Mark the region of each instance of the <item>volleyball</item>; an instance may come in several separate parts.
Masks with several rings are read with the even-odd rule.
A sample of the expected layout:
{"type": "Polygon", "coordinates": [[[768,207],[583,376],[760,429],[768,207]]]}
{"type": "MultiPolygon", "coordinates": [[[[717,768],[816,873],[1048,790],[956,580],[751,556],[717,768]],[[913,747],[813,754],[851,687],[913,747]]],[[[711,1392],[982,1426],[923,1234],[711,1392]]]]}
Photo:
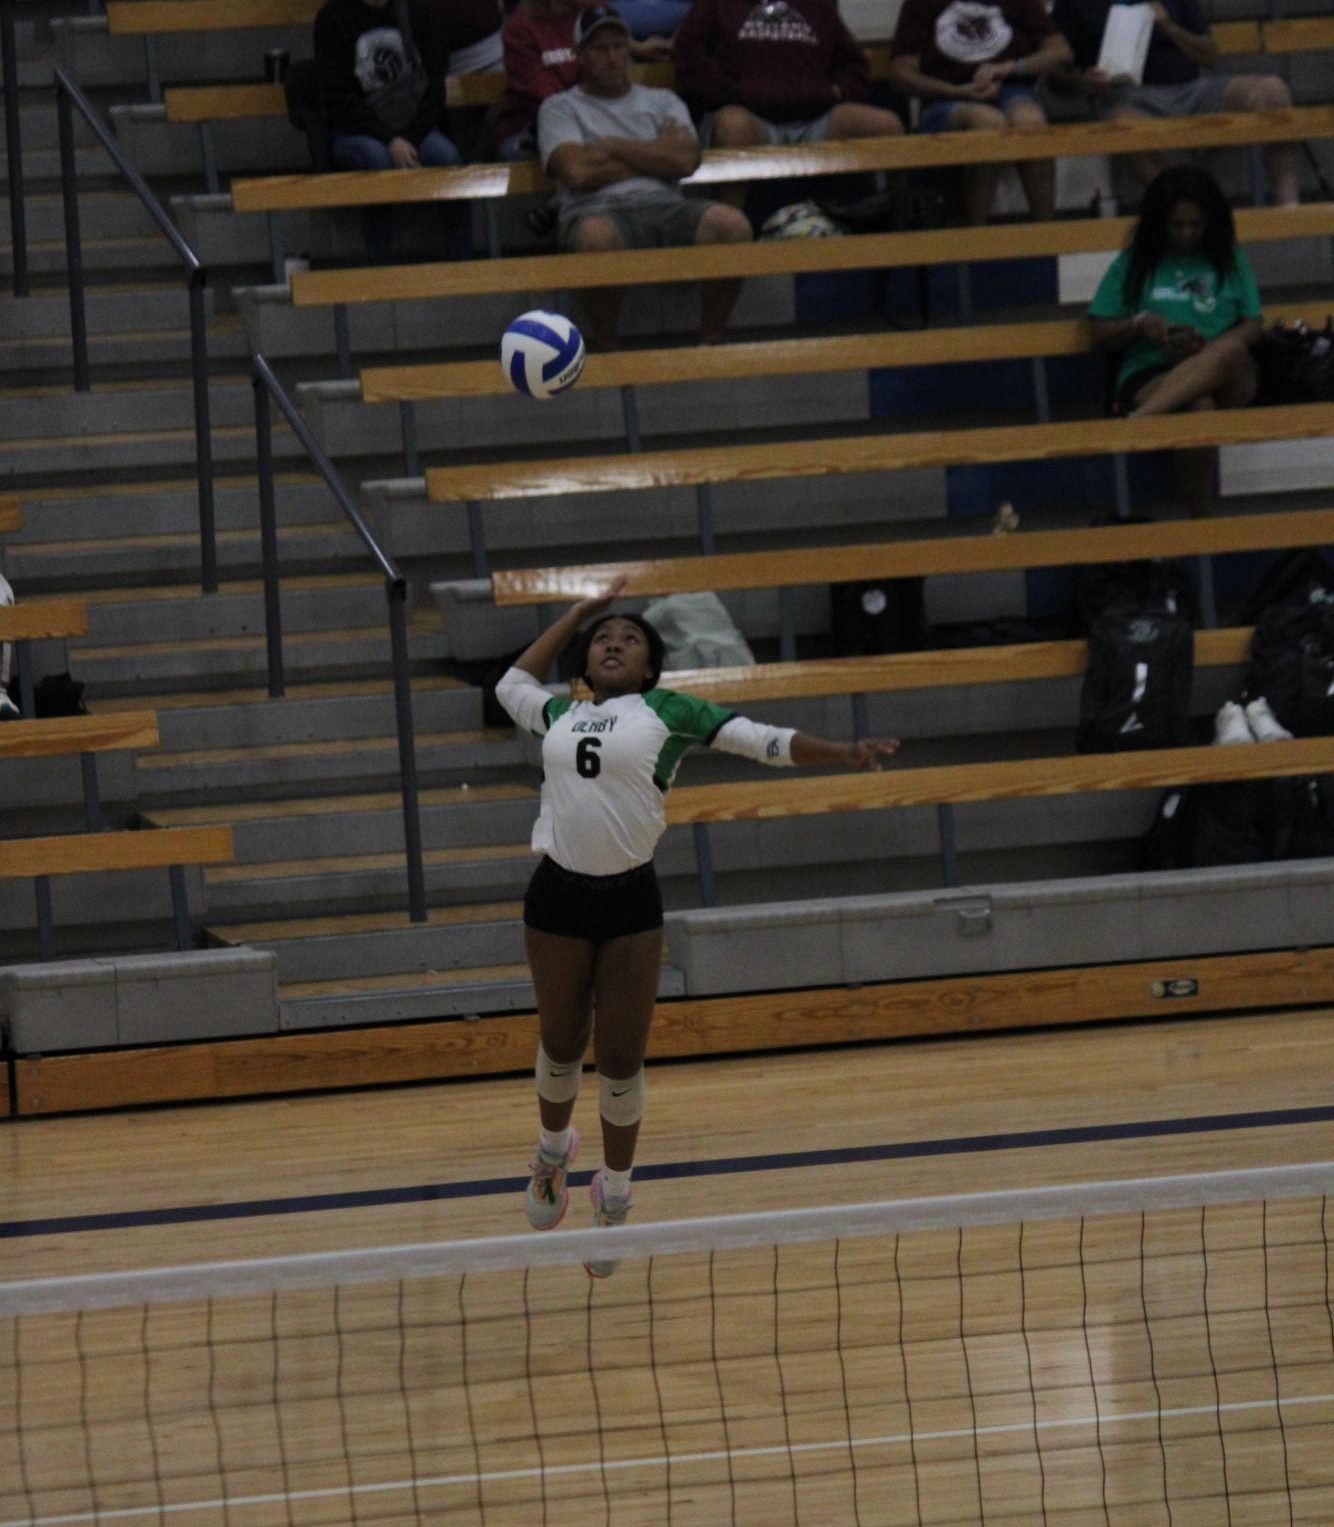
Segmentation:
{"type": "Polygon", "coordinates": [[[503,335],[500,356],[502,368],[515,389],[526,396],[545,401],[566,390],[576,382],[583,368],[585,356],[583,339],[577,327],[561,314],[533,309],[510,322],[503,335]]]}

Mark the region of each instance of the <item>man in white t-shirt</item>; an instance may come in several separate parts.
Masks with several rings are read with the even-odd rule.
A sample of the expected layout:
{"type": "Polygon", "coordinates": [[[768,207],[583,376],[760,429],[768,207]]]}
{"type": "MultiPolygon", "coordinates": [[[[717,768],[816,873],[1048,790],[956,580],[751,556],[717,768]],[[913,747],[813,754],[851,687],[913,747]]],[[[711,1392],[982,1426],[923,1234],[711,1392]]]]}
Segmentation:
{"type": "MultiPolygon", "coordinates": [[[[672,92],[631,83],[628,29],[611,6],[595,6],[578,14],[575,35],[581,83],[544,100],[538,116],[539,158],[558,185],[558,225],[561,247],[571,251],[602,252],[619,249],[748,242],[753,235],[744,214],[724,204],[685,197],[678,183],[700,163],[700,146],[684,104],[672,92]]],[[[740,289],[740,279],[701,284],[701,339],[708,344],[720,338],[740,289]]],[[[621,289],[604,287],[587,293],[591,339],[597,349],[616,348],[621,289]]]]}

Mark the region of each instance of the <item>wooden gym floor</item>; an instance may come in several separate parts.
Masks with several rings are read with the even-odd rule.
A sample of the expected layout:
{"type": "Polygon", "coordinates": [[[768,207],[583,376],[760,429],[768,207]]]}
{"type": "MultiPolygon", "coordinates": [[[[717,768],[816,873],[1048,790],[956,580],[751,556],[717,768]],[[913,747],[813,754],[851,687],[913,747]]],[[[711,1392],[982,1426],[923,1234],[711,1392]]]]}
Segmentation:
{"type": "MultiPolygon", "coordinates": [[[[175,1366],[173,1337],[202,1338],[206,1311],[0,1321],[0,1523],[105,1520],[250,1524],[339,1522],[817,1524],[1014,1522],[1131,1527],[1334,1521],[1334,1330],[1325,1206],[1311,1202],[1151,1221],[1110,1221],[1088,1235],[1081,1269],[1078,1224],[949,1236],[844,1244],[835,1281],[831,1247],[662,1261],[593,1285],[579,1269],[351,1293],[336,1312],[349,1333],[339,1347],[313,1333],[331,1317],[327,1293],[275,1307],[252,1299],[217,1317],[208,1423],[190,1410],[199,1354],[175,1366]],[[20,1399],[29,1427],[21,1450],[12,1425],[20,1399]],[[273,1324],[295,1345],[274,1360],[273,1324]],[[139,1357],[146,1335],[165,1356],[139,1357]]],[[[657,1066],[651,1072],[635,1222],[955,1192],[1334,1160],[1334,1013],[1119,1025],[657,1066]]],[[[531,1082],[521,1078],[11,1123],[0,1129],[0,1280],[524,1231],[519,1192],[534,1128],[531,1082]]],[[[595,1090],[587,1079],[576,1118],[595,1134],[595,1090]]],[[[586,1195],[578,1188],[568,1225],[585,1223],[586,1195]]],[[[586,1136],[581,1168],[598,1165],[597,1143],[586,1136]]]]}

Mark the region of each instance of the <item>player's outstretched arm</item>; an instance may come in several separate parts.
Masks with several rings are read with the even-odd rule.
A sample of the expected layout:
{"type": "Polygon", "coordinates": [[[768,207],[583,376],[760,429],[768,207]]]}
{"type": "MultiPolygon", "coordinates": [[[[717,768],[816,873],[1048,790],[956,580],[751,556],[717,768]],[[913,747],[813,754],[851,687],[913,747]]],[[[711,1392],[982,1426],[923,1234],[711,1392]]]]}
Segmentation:
{"type": "Polygon", "coordinates": [[[514,666],[543,682],[561,652],[583,622],[605,611],[614,601],[628,581],[627,575],[619,575],[602,594],[578,601],[535,639],[533,643],[514,660],[514,666]]]}
{"type": "Polygon", "coordinates": [[[884,767],[884,760],[895,754],[901,745],[898,738],[868,738],[850,742],[836,741],[813,736],[797,731],[792,738],[790,752],[793,764],[800,766],[842,765],[857,771],[874,771],[884,767]]]}

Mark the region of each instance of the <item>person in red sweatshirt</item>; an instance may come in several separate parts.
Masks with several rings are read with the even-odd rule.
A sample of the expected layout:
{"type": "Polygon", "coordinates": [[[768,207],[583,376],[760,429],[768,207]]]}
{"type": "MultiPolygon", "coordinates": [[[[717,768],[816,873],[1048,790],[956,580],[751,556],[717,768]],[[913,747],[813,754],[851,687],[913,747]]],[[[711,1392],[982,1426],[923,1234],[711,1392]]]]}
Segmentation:
{"type": "MultiPolygon", "coordinates": [[[[840,18],[832,0],[697,0],[676,34],[674,56],[679,91],[705,116],[702,135],[712,147],[733,147],[900,135],[904,127],[896,113],[869,103],[869,68],[864,54],[840,18]]],[[[744,183],[718,189],[720,197],[740,206],[745,199],[744,183]]]]}

